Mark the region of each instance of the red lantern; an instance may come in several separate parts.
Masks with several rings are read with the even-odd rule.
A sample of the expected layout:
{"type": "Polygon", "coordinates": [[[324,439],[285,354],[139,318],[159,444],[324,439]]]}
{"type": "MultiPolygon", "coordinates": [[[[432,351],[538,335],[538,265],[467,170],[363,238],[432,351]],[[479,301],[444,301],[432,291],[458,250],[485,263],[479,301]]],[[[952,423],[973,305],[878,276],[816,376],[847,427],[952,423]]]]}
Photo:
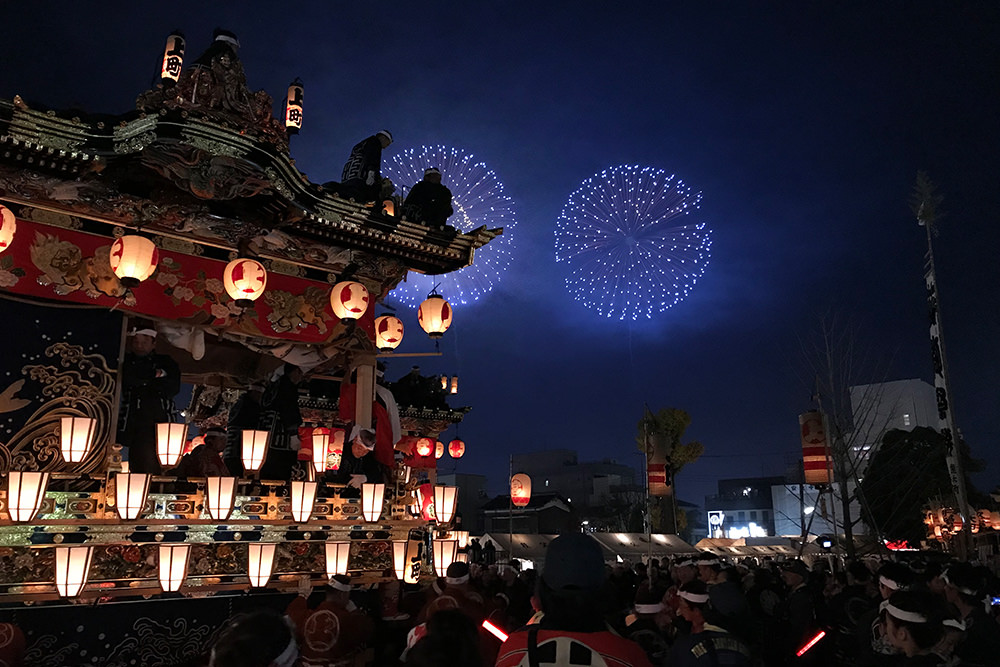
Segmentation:
{"type": "Polygon", "coordinates": [[[440,338],[452,323],[452,311],[447,301],[441,296],[437,294],[431,294],[420,306],[418,312],[418,321],[422,329],[432,338],[440,338]]]}
{"type": "Polygon", "coordinates": [[[12,242],[16,231],[16,220],[12,211],[5,206],[0,205],[0,252],[6,250],[12,242]]]}
{"type": "Polygon", "coordinates": [[[158,263],[158,251],[155,244],[149,239],[135,235],[127,235],[119,238],[112,244],[109,254],[109,262],[112,270],[125,287],[134,288],[154,273],[158,263]]]}
{"type": "Polygon", "coordinates": [[[234,299],[236,305],[244,308],[252,306],[254,301],[262,295],[265,289],[267,280],[267,273],[263,265],[255,260],[243,258],[233,260],[227,264],[224,273],[224,286],[230,297],[234,299]]]}
{"type": "Polygon", "coordinates": [[[449,443],[448,450],[451,457],[457,459],[461,458],[465,452],[465,443],[460,439],[455,438],[449,443]]]}
{"type": "Polygon", "coordinates": [[[529,504],[531,495],[531,481],[529,476],[523,473],[517,473],[511,479],[511,495],[512,503],[518,507],[523,507],[529,504]]]}
{"type": "Polygon", "coordinates": [[[434,450],[434,442],[431,438],[423,437],[418,439],[415,448],[417,455],[423,457],[429,456],[434,450]]]}
{"type": "Polygon", "coordinates": [[[339,318],[344,325],[360,318],[368,308],[369,298],[369,293],[366,287],[358,281],[345,281],[335,284],[331,292],[330,299],[331,307],[335,316],[339,318]]]}
{"type": "Polygon", "coordinates": [[[445,449],[444,444],[438,439],[435,444],[435,458],[440,459],[443,457],[445,449]]]}
{"type": "Polygon", "coordinates": [[[383,315],[375,319],[375,341],[376,345],[380,351],[389,351],[397,348],[400,344],[403,337],[404,326],[401,320],[393,316],[383,315]]]}

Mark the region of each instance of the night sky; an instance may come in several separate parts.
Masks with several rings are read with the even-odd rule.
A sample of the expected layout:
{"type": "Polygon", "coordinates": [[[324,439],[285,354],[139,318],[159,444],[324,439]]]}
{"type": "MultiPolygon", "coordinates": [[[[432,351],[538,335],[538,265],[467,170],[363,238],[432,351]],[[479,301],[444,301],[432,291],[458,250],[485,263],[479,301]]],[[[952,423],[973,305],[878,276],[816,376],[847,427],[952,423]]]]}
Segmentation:
{"type": "MultiPolygon", "coordinates": [[[[457,471],[489,474],[492,492],[504,488],[509,454],[549,448],[577,448],[582,459],[612,458],[639,466],[634,434],[644,406],[685,408],[694,419],[687,436],[705,443],[706,455],[677,478],[680,496],[700,504],[719,478],[782,473],[799,448],[797,414],[810,408],[811,374],[802,361],[798,340],[816,329],[820,315],[831,313],[859,328],[858,343],[888,362],[888,375],[859,381],[931,377],[923,272],[925,237],[906,204],[918,170],[926,170],[947,198],[936,254],[957,421],[975,454],[991,464],[975,481],[986,491],[1000,482],[998,410],[998,228],[1000,7],[995,4],[894,1],[872,3],[727,2],[649,3],[496,3],[472,10],[465,3],[228,3],[20,2],[5,8],[0,53],[0,97],[20,95],[36,106],[124,114],[154,79],[166,36],[177,27],[188,36],[188,64],[208,46],[215,26],[237,33],[250,89],[265,89],[279,101],[295,76],[305,82],[305,128],[291,143],[296,164],[313,182],[336,180],[352,145],[382,128],[391,129],[397,142],[385,152],[438,143],[471,152],[494,168],[518,210],[513,263],[491,296],[458,311],[439,358],[418,360],[424,371],[461,375],[460,404],[475,407],[459,431],[469,448],[457,471]],[[554,256],[554,224],[569,194],[590,175],[618,164],[637,164],[673,172],[704,196],[690,222],[706,222],[714,231],[711,265],[687,300],[651,320],[625,324],[586,310],[566,294],[554,256]]],[[[413,314],[401,311],[409,332],[401,351],[432,351],[413,314]]],[[[390,378],[404,374],[414,360],[402,359],[389,366],[390,378]]]]}

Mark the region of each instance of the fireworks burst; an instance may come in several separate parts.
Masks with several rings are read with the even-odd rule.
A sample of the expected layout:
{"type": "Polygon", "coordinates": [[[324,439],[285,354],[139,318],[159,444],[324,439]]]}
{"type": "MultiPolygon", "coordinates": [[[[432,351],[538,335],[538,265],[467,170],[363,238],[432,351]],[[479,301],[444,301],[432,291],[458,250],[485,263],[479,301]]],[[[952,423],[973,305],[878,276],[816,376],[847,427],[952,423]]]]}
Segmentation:
{"type": "Polygon", "coordinates": [[[489,229],[502,227],[504,233],[476,252],[474,264],[458,271],[438,276],[432,276],[410,273],[406,281],[393,289],[392,296],[408,304],[419,304],[436,285],[440,284],[438,290],[452,306],[469,304],[488,294],[509,266],[516,218],[513,201],[505,194],[503,185],[493,170],[473,156],[458,149],[441,146],[425,147],[397,151],[382,165],[383,172],[405,193],[423,177],[425,168],[436,167],[441,171],[443,184],[452,191],[454,213],[446,223],[464,233],[484,226],[489,229]]]}
{"type": "Polygon", "coordinates": [[[678,225],[680,219],[699,207],[701,192],[694,192],[679,179],[653,168],[617,165],[587,179],[571,194],[558,219],[556,233],[556,259],[567,268],[566,286],[575,299],[603,316],[622,320],[652,317],[683,301],[706,269],[710,257],[711,232],[704,223],[678,225]]]}

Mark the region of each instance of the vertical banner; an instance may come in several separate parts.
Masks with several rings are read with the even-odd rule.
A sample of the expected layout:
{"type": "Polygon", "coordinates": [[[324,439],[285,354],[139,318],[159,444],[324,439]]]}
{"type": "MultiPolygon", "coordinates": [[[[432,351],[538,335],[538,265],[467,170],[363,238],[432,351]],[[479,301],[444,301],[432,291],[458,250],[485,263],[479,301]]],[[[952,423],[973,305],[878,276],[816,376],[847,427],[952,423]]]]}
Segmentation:
{"type": "Polygon", "coordinates": [[[832,483],[832,461],[828,444],[823,415],[816,410],[799,415],[805,482],[814,485],[825,485],[832,483]]]}
{"type": "Polygon", "coordinates": [[[968,510],[968,506],[958,468],[958,442],[953,431],[953,416],[950,409],[946,371],[946,365],[939,320],[940,316],[935,276],[932,267],[925,276],[930,327],[931,349],[938,416],[938,431],[947,442],[948,452],[946,462],[949,478],[959,507],[959,511],[964,517],[968,510]]]}
{"type": "MultiPolygon", "coordinates": [[[[669,496],[672,492],[668,469],[669,461],[669,443],[665,434],[647,433],[645,434],[646,448],[647,480],[649,496],[669,496]]],[[[652,418],[651,414],[647,413],[648,417],[652,418]]]]}

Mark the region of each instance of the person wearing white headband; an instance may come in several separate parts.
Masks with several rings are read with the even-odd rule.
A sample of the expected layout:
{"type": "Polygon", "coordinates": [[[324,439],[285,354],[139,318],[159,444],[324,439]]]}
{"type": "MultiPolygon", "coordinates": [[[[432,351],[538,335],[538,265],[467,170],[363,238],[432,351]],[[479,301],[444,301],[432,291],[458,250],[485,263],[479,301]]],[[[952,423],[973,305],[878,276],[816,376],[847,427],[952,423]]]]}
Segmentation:
{"type": "Polygon", "coordinates": [[[883,615],[885,620],[886,636],[891,644],[907,657],[901,665],[939,666],[946,663],[938,653],[934,650],[944,635],[944,621],[948,617],[946,605],[940,596],[924,591],[896,591],[884,604],[883,615]]]}
{"type": "MultiPolygon", "coordinates": [[[[861,664],[879,664],[892,661],[892,656],[898,656],[898,650],[891,642],[885,631],[885,625],[877,606],[861,615],[857,622],[858,633],[860,640],[857,647],[858,655],[855,656],[861,664]]],[[[877,585],[883,602],[897,591],[904,590],[912,580],[912,573],[904,564],[887,560],[880,566],[875,574],[874,581],[877,585]]]]}
{"type": "Polygon", "coordinates": [[[984,568],[976,567],[969,563],[958,563],[949,567],[943,577],[945,584],[945,598],[958,610],[960,619],[966,626],[965,637],[955,650],[957,656],[970,665],[995,664],[1000,660],[1000,630],[992,616],[986,610],[983,600],[986,591],[989,572],[984,568]]]}
{"type": "Polygon", "coordinates": [[[174,399],[180,389],[180,372],[177,363],[168,355],[154,352],[157,333],[152,323],[138,320],[129,333],[129,350],[122,361],[121,382],[121,407],[117,440],[126,450],[130,471],[140,473],[159,474],[163,471],[157,455],[156,424],[176,421],[174,399]]]}
{"type": "Polygon", "coordinates": [[[709,589],[704,582],[696,580],[683,585],[678,593],[679,599],[678,615],[690,624],[691,632],[689,636],[679,638],[675,643],[665,664],[680,667],[693,667],[703,665],[723,665],[741,667],[750,665],[751,652],[748,646],[740,639],[730,633],[716,622],[719,616],[710,603],[709,589]]]}
{"type": "Polygon", "coordinates": [[[298,589],[299,595],[287,606],[286,615],[295,629],[295,635],[300,647],[303,664],[312,665],[338,664],[353,659],[362,644],[372,637],[374,627],[372,621],[365,615],[360,613],[350,598],[352,588],[350,576],[337,574],[324,586],[313,589],[308,577],[304,577],[298,589]]]}
{"type": "Polygon", "coordinates": [[[647,582],[643,582],[638,588],[633,606],[633,613],[628,615],[625,620],[625,636],[642,647],[652,664],[663,665],[669,651],[669,643],[666,632],[670,622],[670,617],[665,611],[661,592],[657,587],[651,588],[647,582]]]}
{"type": "Polygon", "coordinates": [[[717,555],[706,552],[696,558],[695,563],[697,566],[699,578],[709,586],[714,585],[720,581],[721,566],[721,562],[717,555]]]}

